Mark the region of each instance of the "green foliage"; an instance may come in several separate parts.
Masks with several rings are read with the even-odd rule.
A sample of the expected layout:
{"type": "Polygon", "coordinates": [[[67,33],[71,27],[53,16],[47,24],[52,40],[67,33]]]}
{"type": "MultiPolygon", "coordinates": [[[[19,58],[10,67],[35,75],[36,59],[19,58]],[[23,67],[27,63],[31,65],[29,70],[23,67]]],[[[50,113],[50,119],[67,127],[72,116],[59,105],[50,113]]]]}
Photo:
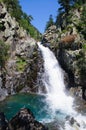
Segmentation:
{"type": "Polygon", "coordinates": [[[70,11],[73,5],[73,0],[58,0],[58,2],[60,5],[60,6],[58,10],[59,13],[58,14],[56,18],[56,22],[55,23],[58,28],[59,26],[63,29],[65,29],[66,26],[70,23],[71,23],[72,19],[71,21],[72,15],[71,13],[70,15],[70,11]]]}
{"type": "Polygon", "coordinates": [[[83,44],[82,47],[85,52],[86,50],[86,44],[83,44]]]}
{"type": "Polygon", "coordinates": [[[17,71],[23,72],[27,63],[25,59],[20,57],[18,57],[16,63],[16,67],[17,71]]]}
{"type": "Polygon", "coordinates": [[[33,19],[33,18],[30,14],[29,16],[25,13],[23,13],[23,19],[27,20],[29,25],[30,23],[33,19]]]}
{"type": "Polygon", "coordinates": [[[54,25],[54,23],[52,15],[50,15],[49,18],[49,20],[46,25],[45,30],[46,31],[50,26],[54,25]]]}
{"type": "MultiPolygon", "coordinates": [[[[72,9],[74,9],[78,8],[76,9],[81,10],[82,5],[85,7],[82,14],[82,18],[80,19],[84,19],[82,21],[84,22],[82,23],[83,22],[79,23],[78,28],[80,30],[82,30],[82,32],[85,36],[86,38],[86,20],[85,22],[86,18],[86,10],[85,12],[86,8],[86,4],[85,6],[86,0],[58,0],[58,2],[60,5],[59,10],[58,8],[59,13],[56,18],[56,22],[55,23],[58,28],[59,25],[62,29],[66,29],[65,28],[67,25],[72,23],[73,22],[72,19],[72,15],[74,15],[74,14],[70,12],[74,10],[72,9]]],[[[77,20],[76,22],[78,22],[77,20]]]]}
{"type": "Polygon", "coordinates": [[[20,22],[21,27],[22,27],[28,32],[29,32],[29,28],[28,21],[25,19],[21,19],[20,22]]]}
{"type": "Polygon", "coordinates": [[[4,42],[0,40],[0,67],[3,68],[5,67],[5,62],[6,62],[8,58],[8,54],[9,46],[4,43],[4,42]]]}
{"type": "Polygon", "coordinates": [[[3,0],[0,0],[0,2],[3,2],[3,0]]]}
{"type": "Polygon", "coordinates": [[[85,40],[86,38],[86,4],[83,9],[82,15],[81,18],[81,24],[84,26],[81,26],[81,31],[84,36],[85,40]]]}
{"type": "Polygon", "coordinates": [[[68,13],[70,9],[70,1],[72,0],[58,0],[58,2],[60,5],[59,11],[61,11],[61,10],[66,12],[68,15],[68,13]]]}
{"type": "Polygon", "coordinates": [[[76,5],[81,5],[86,3],[86,0],[73,0],[75,5],[78,4],[76,5]]]}
{"type": "Polygon", "coordinates": [[[56,22],[55,23],[57,27],[60,26],[58,27],[62,27],[63,19],[62,15],[63,17],[63,12],[61,12],[57,15],[56,20],[56,22]]]}
{"type": "Polygon", "coordinates": [[[81,19],[77,27],[78,31],[81,32],[81,35],[82,33],[86,41],[86,3],[83,7],[83,10],[81,15],[81,19]]]}
{"type": "Polygon", "coordinates": [[[41,34],[40,32],[39,34],[39,32],[34,26],[30,24],[28,28],[29,31],[28,31],[33,38],[37,40],[41,40],[42,39],[41,34]]]}
{"type": "Polygon", "coordinates": [[[31,22],[33,19],[34,18],[30,15],[28,15],[22,11],[21,7],[19,3],[19,0],[3,0],[3,1],[5,4],[9,13],[10,13],[12,17],[15,17],[16,21],[19,22],[19,25],[24,28],[27,32],[28,33],[34,38],[37,40],[39,40],[41,37],[41,35],[38,30],[34,27],[33,26],[31,23],[31,22]]]}
{"type": "Polygon", "coordinates": [[[7,9],[11,15],[11,16],[16,18],[16,19],[18,22],[21,18],[23,14],[21,7],[19,4],[19,0],[3,0],[3,1],[7,7],[7,9]]]}

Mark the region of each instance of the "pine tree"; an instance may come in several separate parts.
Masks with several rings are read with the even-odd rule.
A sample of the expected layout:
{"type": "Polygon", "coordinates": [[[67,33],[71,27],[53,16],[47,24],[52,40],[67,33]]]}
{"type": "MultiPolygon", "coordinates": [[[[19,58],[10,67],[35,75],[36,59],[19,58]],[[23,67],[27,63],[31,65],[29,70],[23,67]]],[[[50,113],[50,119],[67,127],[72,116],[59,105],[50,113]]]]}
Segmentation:
{"type": "Polygon", "coordinates": [[[58,4],[59,3],[61,7],[60,6],[59,11],[63,11],[66,12],[67,15],[69,13],[71,0],[58,0],[58,4]]]}
{"type": "Polygon", "coordinates": [[[50,26],[54,25],[54,21],[52,15],[50,15],[49,18],[49,20],[46,25],[45,30],[46,31],[50,26]]]}
{"type": "Polygon", "coordinates": [[[21,7],[19,4],[19,0],[4,0],[2,1],[6,4],[8,12],[10,13],[12,17],[15,17],[18,22],[21,18],[23,14],[21,7]]]}
{"type": "Polygon", "coordinates": [[[73,0],[74,3],[76,4],[76,3],[80,5],[85,4],[86,2],[86,0],[73,0]]]}

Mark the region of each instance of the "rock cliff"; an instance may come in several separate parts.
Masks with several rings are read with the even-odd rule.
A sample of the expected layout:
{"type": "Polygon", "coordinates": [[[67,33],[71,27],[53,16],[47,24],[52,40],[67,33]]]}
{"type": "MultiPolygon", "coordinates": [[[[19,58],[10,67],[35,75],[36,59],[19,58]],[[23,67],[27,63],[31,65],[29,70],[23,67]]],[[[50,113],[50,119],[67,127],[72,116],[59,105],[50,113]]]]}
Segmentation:
{"type": "Polygon", "coordinates": [[[15,93],[21,91],[21,90],[26,92],[27,91],[36,91],[36,83],[37,73],[39,68],[38,67],[38,53],[37,49],[36,42],[29,34],[27,35],[26,31],[21,27],[19,26],[18,22],[16,22],[15,18],[12,18],[9,13],[8,13],[6,8],[4,4],[0,2],[0,41],[2,41],[7,45],[9,46],[8,55],[8,57],[5,63],[5,66],[2,67],[2,69],[0,69],[0,96],[3,98],[0,98],[0,100],[4,98],[3,95],[5,96],[6,95],[15,93]]]}
{"type": "Polygon", "coordinates": [[[73,91],[74,95],[76,95],[82,92],[82,96],[85,100],[86,98],[85,92],[86,86],[86,79],[85,81],[86,73],[86,40],[83,34],[79,29],[79,24],[81,21],[81,17],[83,9],[82,5],[79,9],[71,10],[70,10],[69,14],[70,20],[68,24],[65,23],[66,19],[65,16],[65,12],[62,16],[61,26],[58,26],[54,25],[48,28],[48,29],[44,34],[43,39],[42,41],[45,46],[46,41],[47,42],[49,46],[55,54],[60,63],[60,64],[63,69],[67,73],[68,77],[67,81],[68,83],[67,87],[69,88],[73,88],[71,90],[73,91]],[[63,18],[64,16],[64,20],[63,18]]]}
{"type": "MultiPolygon", "coordinates": [[[[20,27],[18,22],[16,22],[15,18],[11,17],[6,8],[4,4],[0,2],[0,41],[2,41],[7,45],[9,46],[8,55],[5,62],[5,66],[3,66],[0,70],[0,97],[1,95],[0,101],[2,98],[3,100],[5,95],[13,94],[17,92],[28,92],[33,91],[31,92],[36,92],[38,88],[37,84],[37,75],[39,70],[40,72],[40,65],[42,68],[42,62],[43,62],[38,53],[39,53],[37,49],[36,42],[29,34],[27,36],[27,32],[21,27],[20,27]]],[[[66,25],[65,12],[62,16],[61,26],[52,25],[54,26],[49,27],[43,35],[42,43],[46,46],[48,46],[55,54],[61,66],[65,72],[65,78],[67,85],[68,89],[72,88],[71,91],[76,95],[80,93],[78,92],[82,93],[83,98],[85,99],[86,97],[85,93],[86,85],[86,79],[85,81],[86,73],[86,41],[85,36],[80,29],[81,16],[82,14],[83,8],[82,6],[78,9],[70,10],[68,18],[69,21],[66,25]]]]}

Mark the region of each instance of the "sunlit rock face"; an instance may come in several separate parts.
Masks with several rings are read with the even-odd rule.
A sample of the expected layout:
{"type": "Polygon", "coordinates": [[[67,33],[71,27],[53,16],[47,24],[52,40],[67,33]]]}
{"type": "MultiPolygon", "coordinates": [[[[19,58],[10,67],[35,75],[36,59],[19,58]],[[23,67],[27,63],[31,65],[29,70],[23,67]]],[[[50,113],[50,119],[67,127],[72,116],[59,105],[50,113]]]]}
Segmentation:
{"type": "Polygon", "coordinates": [[[68,80],[69,88],[72,87],[81,87],[83,92],[82,93],[82,94],[85,99],[85,95],[84,95],[86,87],[85,86],[86,82],[85,78],[86,72],[86,66],[85,68],[86,60],[85,61],[86,53],[85,48],[86,42],[83,34],[79,32],[77,27],[80,21],[82,11],[82,7],[81,6],[81,10],[76,9],[72,11],[71,9],[69,13],[71,23],[70,21],[67,25],[66,22],[65,15],[64,13],[60,22],[60,25],[54,26],[54,25],[48,28],[48,30],[44,33],[43,38],[43,43],[45,47],[45,42],[49,43],[48,45],[50,49],[54,52],[56,56],[59,61],[60,64],[63,69],[67,73],[69,78],[68,80]],[[72,14],[72,18],[71,16],[72,14]],[[83,62],[83,66],[82,64],[83,62]],[[82,66],[84,67],[81,67],[82,66]]]}
{"type": "Polygon", "coordinates": [[[2,84],[1,88],[4,88],[7,92],[7,94],[12,94],[16,93],[20,91],[23,89],[23,90],[23,92],[36,91],[36,82],[38,70],[39,69],[38,64],[38,52],[36,44],[36,41],[32,38],[31,38],[29,34],[27,35],[26,31],[21,27],[19,26],[18,22],[16,22],[15,18],[12,18],[9,13],[8,13],[6,8],[4,4],[0,2],[0,36],[0,40],[3,40],[9,47],[9,52],[8,50],[9,56],[5,65],[5,69],[3,69],[1,73],[2,77],[1,78],[2,84]]]}

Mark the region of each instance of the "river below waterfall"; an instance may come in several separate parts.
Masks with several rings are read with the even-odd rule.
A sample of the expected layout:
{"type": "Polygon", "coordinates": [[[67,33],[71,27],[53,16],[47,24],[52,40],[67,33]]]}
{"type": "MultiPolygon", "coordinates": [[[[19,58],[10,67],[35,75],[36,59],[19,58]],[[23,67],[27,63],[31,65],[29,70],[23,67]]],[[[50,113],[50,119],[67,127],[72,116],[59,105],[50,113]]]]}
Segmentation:
{"type": "Polygon", "coordinates": [[[64,117],[65,119],[66,114],[62,113],[59,111],[57,111],[57,115],[56,116],[52,114],[50,109],[48,105],[46,104],[45,100],[45,96],[41,95],[31,94],[15,94],[17,95],[10,96],[5,100],[0,103],[0,111],[4,112],[6,116],[6,117],[9,121],[20,109],[21,108],[29,108],[33,113],[35,117],[38,121],[48,123],[54,121],[54,118],[59,118],[59,120],[63,120],[64,117]]]}
{"type": "MultiPolygon", "coordinates": [[[[0,111],[4,112],[6,116],[6,117],[9,121],[20,109],[21,108],[29,108],[33,113],[35,117],[35,119],[45,124],[49,127],[49,130],[82,130],[86,130],[86,129],[82,128],[84,129],[76,129],[77,127],[78,126],[73,126],[76,128],[74,129],[75,128],[67,129],[70,128],[70,125],[69,127],[67,123],[66,126],[65,126],[65,122],[67,122],[68,124],[67,119],[71,117],[70,116],[69,114],[68,114],[63,111],[63,112],[58,109],[57,110],[54,114],[51,108],[50,110],[50,106],[47,104],[46,103],[46,99],[45,95],[33,94],[28,94],[22,93],[24,94],[18,94],[10,96],[5,100],[1,102],[0,103],[0,111]],[[67,127],[65,128],[63,127],[67,127]],[[58,128],[60,129],[57,129],[58,128]]],[[[78,121],[82,119],[82,122],[85,127],[84,121],[85,123],[85,118],[77,113],[76,115],[78,118],[77,122],[78,121]]],[[[74,117],[76,116],[72,115],[71,116],[72,117],[76,118],[74,117]]]]}
{"type": "Polygon", "coordinates": [[[44,70],[42,74],[41,75],[41,80],[45,88],[46,93],[41,90],[43,90],[41,85],[39,85],[39,94],[19,94],[8,97],[5,101],[0,103],[0,111],[3,111],[8,119],[10,119],[18,112],[20,108],[24,108],[24,107],[28,108],[32,111],[34,115],[37,120],[48,125],[50,130],[86,130],[86,114],[84,111],[83,115],[75,110],[74,106],[74,98],[70,96],[66,95],[65,90],[64,77],[63,72],[57,60],[52,52],[52,51],[49,50],[49,48],[42,46],[39,42],[38,44],[39,48],[41,52],[44,62],[44,70]]]}
{"type": "Polygon", "coordinates": [[[33,113],[38,121],[42,121],[40,120],[47,118],[47,116],[49,116],[47,107],[48,107],[45,103],[45,97],[41,95],[31,94],[15,94],[17,95],[10,96],[5,100],[0,103],[0,111],[3,111],[5,114],[8,120],[12,118],[20,109],[21,108],[25,108],[25,107],[30,109],[33,113]]]}

